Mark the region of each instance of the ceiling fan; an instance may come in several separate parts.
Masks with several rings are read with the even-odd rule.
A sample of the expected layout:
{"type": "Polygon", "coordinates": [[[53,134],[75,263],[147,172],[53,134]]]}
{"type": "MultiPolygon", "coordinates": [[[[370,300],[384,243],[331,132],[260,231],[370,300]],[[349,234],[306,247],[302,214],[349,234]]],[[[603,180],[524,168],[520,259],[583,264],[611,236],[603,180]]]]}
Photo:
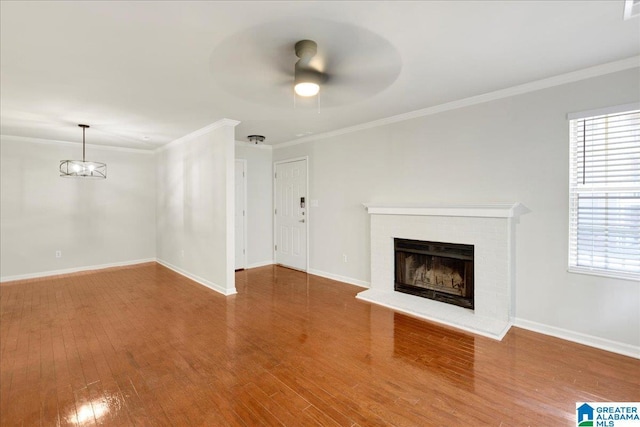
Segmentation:
{"type": "MultiPolygon", "coordinates": [[[[371,31],[356,26],[312,18],[303,18],[292,27],[289,20],[271,21],[259,27],[251,27],[221,42],[211,53],[209,63],[212,81],[222,90],[251,103],[290,110],[292,92],[300,106],[312,107],[320,94],[324,109],[351,104],[376,95],[394,82],[398,76],[403,63],[398,52],[390,42],[371,31]]],[[[312,109],[301,108],[298,114],[304,114],[312,109]]],[[[247,134],[256,133],[250,130],[247,134]]]]}

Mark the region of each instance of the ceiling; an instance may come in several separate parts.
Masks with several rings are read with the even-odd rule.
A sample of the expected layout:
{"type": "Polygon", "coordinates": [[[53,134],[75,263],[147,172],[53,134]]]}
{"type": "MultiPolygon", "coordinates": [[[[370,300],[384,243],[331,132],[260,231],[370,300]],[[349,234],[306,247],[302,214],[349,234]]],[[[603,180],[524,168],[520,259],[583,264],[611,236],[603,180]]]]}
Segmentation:
{"type": "Polygon", "coordinates": [[[87,143],[152,150],[225,117],[241,121],[236,130],[236,140],[245,140],[248,134],[263,134],[268,144],[277,144],[352,126],[634,56],[640,55],[640,17],[623,20],[623,1],[509,1],[339,2],[335,1],[257,2],[0,2],[0,134],[68,141],[82,141],[78,123],[88,123],[87,143]],[[331,78],[322,87],[319,99],[294,99],[292,87],[295,56],[293,45],[303,38],[318,42],[318,59],[331,78]]]}

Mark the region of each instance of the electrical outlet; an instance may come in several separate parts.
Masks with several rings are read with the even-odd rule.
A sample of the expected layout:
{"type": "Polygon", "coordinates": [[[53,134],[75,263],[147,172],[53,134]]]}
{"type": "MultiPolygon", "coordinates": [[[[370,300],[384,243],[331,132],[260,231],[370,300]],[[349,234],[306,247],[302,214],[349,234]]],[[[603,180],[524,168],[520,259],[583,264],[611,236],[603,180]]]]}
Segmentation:
{"type": "Polygon", "coordinates": [[[343,262],[346,263],[348,262],[348,259],[346,254],[343,254],[343,262]]]}
{"type": "Polygon", "coordinates": [[[60,258],[62,257],[62,253],[61,250],[56,250],[55,252],[55,256],[56,258],[60,258]]]}

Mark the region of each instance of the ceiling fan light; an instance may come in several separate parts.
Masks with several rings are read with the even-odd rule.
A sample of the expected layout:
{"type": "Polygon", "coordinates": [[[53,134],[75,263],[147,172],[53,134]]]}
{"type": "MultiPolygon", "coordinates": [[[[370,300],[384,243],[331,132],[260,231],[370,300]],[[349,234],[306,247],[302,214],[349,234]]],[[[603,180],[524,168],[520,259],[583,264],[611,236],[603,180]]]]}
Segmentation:
{"type": "Polygon", "coordinates": [[[314,96],[318,94],[320,88],[317,83],[309,82],[301,82],[296,84],[294,88],[296,93],[300,96],[307,97],[314,96]]]}
{"type": "Polygon", "coordinates": [[[301,64],[302,58],[295,66],[294,91],[297,95],[305,97],[310,97],[318,94],[322,80],[322,74],[318,71],[307,67],[301,64]]]}

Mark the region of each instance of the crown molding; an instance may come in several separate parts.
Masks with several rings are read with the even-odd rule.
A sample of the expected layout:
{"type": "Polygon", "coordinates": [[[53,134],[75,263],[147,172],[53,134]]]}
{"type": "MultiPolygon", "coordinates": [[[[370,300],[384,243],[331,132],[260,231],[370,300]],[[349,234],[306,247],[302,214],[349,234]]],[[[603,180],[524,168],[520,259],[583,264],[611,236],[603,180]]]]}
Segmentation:
{"type": "MultiPolygon", "coordinates": [[[[1,134],[0,137],[0,141],[14,141],[19,142],[52,145],[75,146],[81,146],[82,142],[74,142],[58,140],[12,135],[1,134]]],[[[153,149],[143,149],[124,147],[119,147],[106,145],[92,144],[87,143],[85,144],[93,149],[99,149],[109,151],[125,152],[145,154],[154,154],[155,150],[153,149]]]]}
{"type": "Polygon", "coordinates": [[[316,140],[329,138],[350,133],[431,115],[523,94],[566,84],[630,69],[640,67],[640,56],[634,56],[629,58],[595,66],[580,70],[559,75],[483,94],[409,112],[328,132],[313,135],[273,145],[274,149],[280,149],[316,140]]]}
{"type": "Polygon", "coordinates": [[[170,148],[177,146],[213,131],[221,127],[230,126],[235,127],[241,122],[231,119],[223,118],[211,124],[183,136],[155,149],[155,151],[163,151],[170,148]]]}

